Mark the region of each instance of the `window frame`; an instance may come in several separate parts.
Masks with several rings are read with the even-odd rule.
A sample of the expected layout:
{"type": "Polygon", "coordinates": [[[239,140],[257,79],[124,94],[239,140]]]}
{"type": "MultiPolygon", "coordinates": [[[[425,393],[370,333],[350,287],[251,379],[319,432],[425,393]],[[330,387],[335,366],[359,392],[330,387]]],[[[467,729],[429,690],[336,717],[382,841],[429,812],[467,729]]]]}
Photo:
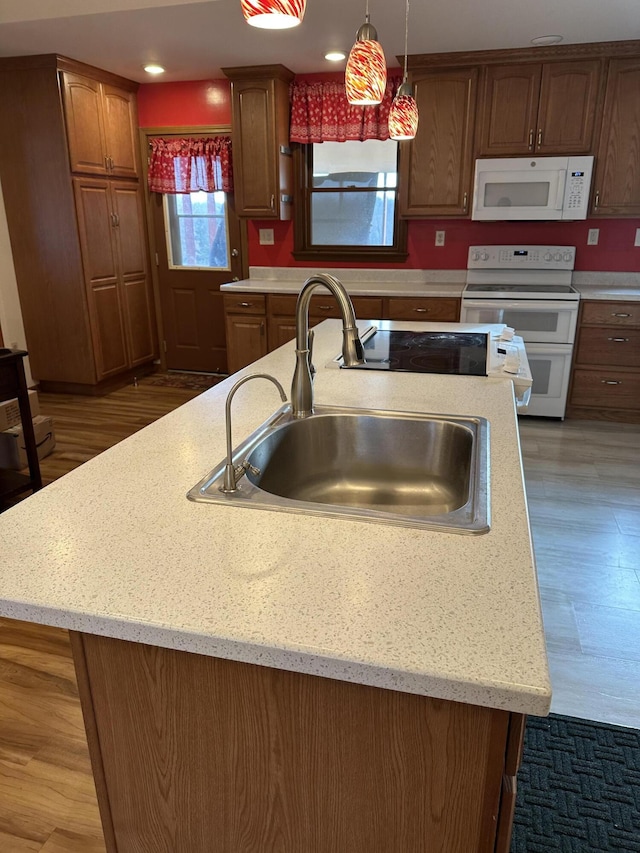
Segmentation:
{"type": "MultiPolygon", "coordinates": [[[[398,181],[395,189],[396,195],[396,202],[394,206],[394,243],[390,246],[373,246],[313,245],[311,241],[311,196],[313,181],[313,144],[297,144],[293,150],[294,168],[294,247],[293,256],[296,260],[343,261],[386,263],[403,262],[408,258],[407,241],[407,221],[400,216],[399,190],[400,167],[398,162],[398,181]]],[[[398,146],[398,161],[400,156],[400,146],[398,146]]]]}
{"type": "MultiPolygon", "coordinates": [[[[228,194],[224,193],[225,197],[224,209],[224,228],[227,245],[227,257],[228,267],[196,266],[174,263],[171,223],[171,214],[170,207],[174,207],[175,218],[178,224],[181,218],[187,218],[186,216],[177,212],[177,204],[175,200],[177,196],[183,194],[163,194],[162,201],[167,257],[167,263],[169,270],[196,270],[218,272],[231,272],[231,252],[229,218],[229,201],[228,194]]],[[[222,217],[205,216],[199,213],[188,218],[199,218],[203,219],[212,218],[222,219],[222,217]]]]}

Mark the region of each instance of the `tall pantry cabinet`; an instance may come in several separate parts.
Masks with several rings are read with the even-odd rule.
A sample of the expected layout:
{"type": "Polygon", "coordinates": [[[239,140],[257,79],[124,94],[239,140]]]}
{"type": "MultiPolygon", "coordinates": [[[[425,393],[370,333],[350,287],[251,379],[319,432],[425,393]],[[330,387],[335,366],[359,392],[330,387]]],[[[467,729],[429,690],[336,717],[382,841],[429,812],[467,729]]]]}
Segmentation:
{"type": "Polygon", "coordinates": [[[137,133],[136,83],[56,55],[0,59],[0,173],[32,374],[44,390],[67,390],[82,393],[98,393],[146,369],[157,355],[137,133]]]}

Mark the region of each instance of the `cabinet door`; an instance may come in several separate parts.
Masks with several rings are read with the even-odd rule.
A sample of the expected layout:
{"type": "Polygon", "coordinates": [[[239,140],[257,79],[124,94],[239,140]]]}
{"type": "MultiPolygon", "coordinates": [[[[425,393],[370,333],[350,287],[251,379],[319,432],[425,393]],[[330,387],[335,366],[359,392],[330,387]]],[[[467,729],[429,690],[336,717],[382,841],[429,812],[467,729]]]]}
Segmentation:
{"type": "Polygon", "coordinates": [[[96,363],[98,381],[128,368],[128,359],[118,269],[118,250],[115,231],[116,223],[114,216],[110,184],[107,180],[75,178],[74,184],[79,232],[88,305],[96,363]]]}
{"type": "Polygon", "coordinates": [[[113,86],[102,84],[102,102],[104,119],[105,149],[108,159],[110,175],[121,177],[137,177],[139,173],[139,160],[137,138],[137,122],[135,94],[113,86]]]}
{"type": "Polygon", "coordinates": [[[549,63],[543,66],[535,146],[536,151],[543,154],[588,154],[592,152],[594,123],[601,76],[601,60],[549,63]]]}
{"type": "Polygon", "coordinates": [[[605,100],[604,115],[594,183],[594,195],[593,214],[605,216],[640,216],[640,58],[615,60],[610,61],[605,100]]]}
{"type": "Polygon", "coordinates": [[[226,322],[227,353],[229,372],[233,373],[250,364],[267,354],[266,318],[262,316],[227,315],[226,322]]]}
{"type": "Polygon", "coordinates": [[[275,135],[274,80],[258,81],[241,81],[233,83],[234,171],[235,175],[234,190],[238,215],[260,218],[277,218],[278,179],[274,149],[275,135]]]}
{"type": "Polygon", "coordinates": [[[478,154],[496,157],[521,154],[525,155],[534,150],[542,66],[538,64],[514,64],[501,66],[487,66],[484,75],[483,92],[480,110],[481,114],[478,147],[478,154]]]}
{"type": "Polygon", "coordinates": [[[94,80],[75,74],[66,72],[62,74],[65,122],[67,133],[71,171],[105,176],[108,172],[105,147],[105,135],[101,102],[101,84],[94,80]]]}
{"type": "Polygon", "coordinates": [[[130,366],[134,366],[153,358],[155,354],[155,339],[153,321],[152,302],[148,272],[142,192],[138,184],[111,182],[111,195],[112,209],[116,218],[115,236],[118,254],[119,280],[121,284],[121,295],[130,366]]]}
{"type": "Polygon", "coordinates": [[[420,116],[416,138],[406,146],[401,145],[400,190],[400,212],[403,217],[467,215],[472,165],[472,145],[478,72],[476,67],[436,71],[414,72],[412,82],[420,116]]]}
{"type": "MultiPolygon", "coordinates": [[[[268,317],[268,340],[270,352],[296,338],[296,328],[295,317],[282,317],[278,316],[272,317],[268,317]]],[[[309,326],[313,325],[312,321],[309,326]]]]}

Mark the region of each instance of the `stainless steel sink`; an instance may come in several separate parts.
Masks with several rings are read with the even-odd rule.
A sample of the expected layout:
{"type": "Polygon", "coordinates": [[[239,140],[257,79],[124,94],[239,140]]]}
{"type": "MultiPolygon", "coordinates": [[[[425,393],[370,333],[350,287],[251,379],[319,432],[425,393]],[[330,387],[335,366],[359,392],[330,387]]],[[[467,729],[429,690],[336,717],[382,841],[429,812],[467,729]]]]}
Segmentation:
{"type": "Polygon", "coordinates": [[[234,453],[234,464],[247,460],[251,466],[233,494],[222,493],[225,459],[187,494],[188,499],[271,510],[329,516],[462,533],[483,533],[489,531],[489,423],[482,418],[325,407],[317,407],[312,417],[293,419],[287,404],[244,441],[234,453]]]}

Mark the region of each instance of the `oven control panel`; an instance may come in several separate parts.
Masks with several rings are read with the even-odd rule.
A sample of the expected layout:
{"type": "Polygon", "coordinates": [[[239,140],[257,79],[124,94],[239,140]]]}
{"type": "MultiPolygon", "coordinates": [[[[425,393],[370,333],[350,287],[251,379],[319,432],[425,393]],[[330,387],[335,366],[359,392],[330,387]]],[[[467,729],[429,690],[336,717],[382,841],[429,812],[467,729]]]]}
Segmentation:
{"type": "Polygon", "coordinates": [[[576,250],[574,246],[488,245],[490,246],[469,246],[468,261],[467,269],[504,269],[521,270],[525,269],[548,270],[573,270],[576,250]]]}

